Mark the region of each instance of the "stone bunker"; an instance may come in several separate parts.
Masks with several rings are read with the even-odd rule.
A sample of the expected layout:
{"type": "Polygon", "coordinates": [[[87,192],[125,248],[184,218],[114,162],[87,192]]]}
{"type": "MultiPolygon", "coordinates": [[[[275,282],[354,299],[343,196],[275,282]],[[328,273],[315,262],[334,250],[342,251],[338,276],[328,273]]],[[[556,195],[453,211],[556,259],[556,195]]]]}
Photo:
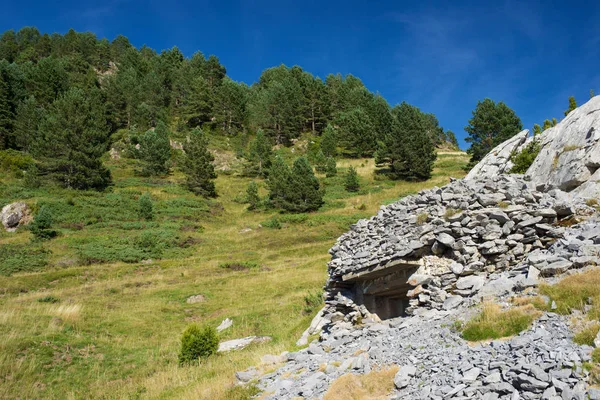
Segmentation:
{"type": "Polygon", "coordinates": [[[404,314],[409,305],[409,298],[407,294],[412,288],[408,281],[409,277],[419,269],[419,264],[398,260],[372,269],[349,273],[342,276],[342,280],[347,286],[352,293],[352,297],[357,305],[364,305],[369,312],[373,314],[377,314],[381,319],[387,319],[406,315],[404,314]]]}

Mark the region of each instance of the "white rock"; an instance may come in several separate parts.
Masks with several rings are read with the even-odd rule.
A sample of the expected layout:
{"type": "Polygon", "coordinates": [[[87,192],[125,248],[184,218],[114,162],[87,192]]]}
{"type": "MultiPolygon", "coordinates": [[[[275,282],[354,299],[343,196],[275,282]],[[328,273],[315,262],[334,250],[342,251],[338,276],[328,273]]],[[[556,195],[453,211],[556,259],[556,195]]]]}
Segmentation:
{"type": "Polygon", "coordinates": [[[231,319],[227,318],[226,319],[222,321],[220,325],[215,329],[219,332],[220,332],[232,326],[233,325],[233,321],[231,319]]]}

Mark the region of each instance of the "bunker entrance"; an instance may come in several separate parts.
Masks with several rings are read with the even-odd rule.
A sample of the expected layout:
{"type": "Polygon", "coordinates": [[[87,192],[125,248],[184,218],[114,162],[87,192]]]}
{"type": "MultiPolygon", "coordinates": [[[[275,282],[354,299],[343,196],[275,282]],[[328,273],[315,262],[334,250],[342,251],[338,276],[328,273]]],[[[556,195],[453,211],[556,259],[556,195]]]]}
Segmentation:
{"type": "Polygon", "coordinates": [[[394,261],[386,265],[371,270],[348,274],[343,277],[343,281],[351,286],[354,297],[354,302],[359,305],[364,305],[370,312],[378,315],[382,320],[406,315],[405,312],[410,303],[406,293],[413,288],[407,281],[410,276],[419,269],[419,264],[394,261]]]}

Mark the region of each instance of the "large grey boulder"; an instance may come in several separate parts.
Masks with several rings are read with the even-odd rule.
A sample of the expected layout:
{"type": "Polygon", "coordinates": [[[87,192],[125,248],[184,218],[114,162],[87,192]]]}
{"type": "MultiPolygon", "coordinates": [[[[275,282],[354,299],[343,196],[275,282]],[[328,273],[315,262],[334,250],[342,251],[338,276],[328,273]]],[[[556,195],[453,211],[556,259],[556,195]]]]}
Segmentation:
{"type": "Polygon", "coordinates": [[[16,202],[7,205],[3,207],[0,213],[0,219],[5,230],[9,232],[14,232],[20,225],[24,225],[30,222],[31,219],[29,207],[25,203],[21,202],[16,202]]]}
{"type": "Polygon", "coordinates": [[[527,141],[529,133],[528,130],[524,130],[497,146],[489,153],[473,168],[471,170],[464,179],[469,180],[479,179],[496,176],[503,173],[508,173],[513,165],[510,159],[512,154],[522,148],[527,141]]]}
{"type": "Polygon", "coordinates": [[[600,178],[600,96],[596,96],[583,105],[574,110],[564,119],[554,127],[544,131],[540,138],[540,152],[526,173],[525,177],[533,182],[538,190],[548,190],[554,188],[573,193],[583,197],[597,197],[600,193],[600,186],[598,182],[600,178]]]}

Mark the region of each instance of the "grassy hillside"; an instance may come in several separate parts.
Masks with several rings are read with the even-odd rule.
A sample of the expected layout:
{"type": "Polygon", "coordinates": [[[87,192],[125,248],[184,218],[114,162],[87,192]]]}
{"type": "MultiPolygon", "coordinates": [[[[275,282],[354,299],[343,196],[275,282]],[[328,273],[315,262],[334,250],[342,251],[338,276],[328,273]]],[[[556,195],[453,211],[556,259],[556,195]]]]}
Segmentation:
{"type": "Polygon", "coordinates": [[[324,207],[316,213],[295,215],[246,211],[246,205],[235,201],[244,195],[249,179],[221,173],[216,181],[219,199],[207,201],[190,194],[178,185],[182,178],[178,173],[163,179],[140,178],[134,174],[132,160],[107,160],[116,184],[108,193],[77,192],[60,189],[24,189],[17,178],[3,176],[0,185],[0,206],[21,199],[37,210],[43,203],[52,209],[60,235],[55,240],[33,243],[27,229],[0,235],[0,398],[211,398],[235,398],[234,372],[258,363],[262,355],[290,350],[317,310],[306,310],[305,296],[320,290],[326,279],[327,250],[354,221],[375,214],[381,205],[424,188],[447,183],[449,177],[461,177],[468,157],[462,153],[443,153],[438,156],[432,179],[423,183],[396,182],[374,177],[373,159],[339,161],[337,178],[319,177],[327,190],[324,207]],[[221,335],[223,340],[252,335],[272,335],[271,342],[229,354],[217,355],[199,366],[178,367],[177,356],[181,332],[192,322],[216,325],[229,316],[235,324],[221,335]],[[144,191],[152,194],[156,215],[154,221],[142,221],[137,214],[137,200],[144,191]],[[343,171],[351,165],[356,166],[363,186],[357,195],[343,191],[343,171]],[[188,296],[203,294],[205,302],[186,304],[188,296]],[[261,227],[274,219],[280,223],[281,229],[261,227]],[[258,265],[240,269],[232,264],[246,262],[258,265]]]}

